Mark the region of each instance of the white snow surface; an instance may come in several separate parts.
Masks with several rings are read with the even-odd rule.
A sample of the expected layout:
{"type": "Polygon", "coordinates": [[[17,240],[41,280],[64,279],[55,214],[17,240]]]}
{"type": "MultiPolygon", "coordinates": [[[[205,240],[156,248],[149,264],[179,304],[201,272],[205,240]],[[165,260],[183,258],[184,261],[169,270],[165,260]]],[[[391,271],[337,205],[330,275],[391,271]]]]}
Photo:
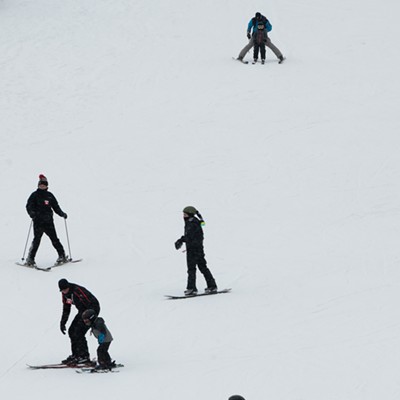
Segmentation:
{"type": "MultiPolygon", "coordinates": [[[[399,303],[400,260],[399,63],[399,1],[343,0],[199,1],[177,0],[1,0],[0,5],[0,92],[1,266],[0,295],[1,301],[0,394],[2,399],[59,400],[75,398],[112,399],[226,400],[233,394],[241,394],[247,400],[399,400],[400,338],[399,303]],[[69,339],[58,330],[62,307],[57,282],[62,277],[86,287],[100,299],[102,315],[114,337],[109,353],[126,367],[116,374],[78,375],[72,370],[32,371],[25,365],[57,362],[70,354],[69,339]],[[30,221],[25,209],[27,197],[36,189],[39,172],[45,174],[63,210],[68,213],[67,223],[72,257],[85,259],[82,263],[67,265],[46,273],[14,265],[22,256],[30,221]],[[173,242],[183,234],[182,208],[188,205],[196,206],[204,216],[206,258],[220,288],[233,288],[230,294],[175,301],[164,300],[164,294],[182,294],[186,283],[185,254],[174,249],[173,242]],[[246,25],[257,10],[265,14],[272,22],[271,38],[288,59],[281,66],[267,48],[267,65],[244,65],[232,60],[246,43],[246,25]]],[[[37,256],[38,265],[52,265],[57,254],[45,236],[37,256]]],[[[64,220],[55,215],[56,228],[63,245],[68,249],[64,220]]],[[[87,334],[92,358],[96,355],[97,341],[87,334]]],[[[198,274],[198,289],[206,287],[203,277],[198,274]]]]}

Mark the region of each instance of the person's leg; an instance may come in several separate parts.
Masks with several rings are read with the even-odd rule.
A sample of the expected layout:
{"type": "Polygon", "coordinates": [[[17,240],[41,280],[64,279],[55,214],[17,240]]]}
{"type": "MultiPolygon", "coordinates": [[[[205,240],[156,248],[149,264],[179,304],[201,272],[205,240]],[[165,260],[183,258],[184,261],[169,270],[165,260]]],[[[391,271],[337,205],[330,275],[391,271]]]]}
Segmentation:
{"type": "Polygon", "coordinates": [[[270,38],[267,38],[266,45],[267,47],[271,49],[278,59],[282,59],[283,57],[283,56],[280,50],[271,42],[270,38]]]}
{"type": "Polygon", "coordinates": [[[217,286],[214,278],[210,270],[207,266],[207,263],[205,257],[204,251],[203,249],[197,253],[197,265],[200,271],[203,275],[206,281],[207,287],[208,288],[216,288],[217,286]]]}
{"type": "Polygon", "coordinates": [[[41,240],[42,236],[44,232],[43,225],[39,223],[34,223],[33,232],[34,230],[34,237],[31,246],[29,250],[27,261],[29,261],[34,262],[41,240]]]}
{"type": "Polygon", "coordinates": [[[108,352],[111,342],[106,342],[108,343],[104,343],[100,344],[97,350],[97,360],[99,365],[103,367],[107,367],[111,365],[111,358],[108,352]]]}
{"type": "Polygon", "coordinates": [[[71,341],[71,347],[72,355],[77,356],[75,357],[89,358],[89,352],[87,342],[85,335],[89,329],[84,323],[82,319],[82,314],[78,313],[75,317],[68,331],[69,336],[71,341]]]}
{"type": "Polygon", "coordinates": [[[57,235],[54,224],[53,222],[52,222],[45,225],[44,231],[51,241],[53,246],[56,250],[59,256],[60,257],[61,257],[65,256],[65,252],[63,247],[57,235]]]}
{"type": "Polygon", "coordinates": [[[243,60],[246,55],[251,48],[253,47],[254,43],[254,39],[252,36],[248,44],[243,48],[239,54],[238,58],[239,60],[243,60]]]}
{"type": "Polygon", "coordinates": [[[190,290],[197,290],[196,285],[196,258],[195,254],[191,251],[186,251],[187,257],[187,271],[188,275],[187,284],[187,289],[190,290]]]}

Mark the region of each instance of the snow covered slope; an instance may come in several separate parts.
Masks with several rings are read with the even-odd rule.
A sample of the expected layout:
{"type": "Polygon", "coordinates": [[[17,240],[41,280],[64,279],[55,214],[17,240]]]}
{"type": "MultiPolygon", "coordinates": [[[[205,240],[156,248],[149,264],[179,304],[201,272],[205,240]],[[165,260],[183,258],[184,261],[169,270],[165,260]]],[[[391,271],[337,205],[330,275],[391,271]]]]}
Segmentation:
{"type": "MultiPolygon", "coordinates": [[[[399,341],[399,245],[400,221],[399,104],[398,2],[387,0],[384,6],[370,1],[243,1],[45,0],[0,1],[0,105],[1,253],[2,276],[0,290],[2,303],[0,389],[2,399],[70,399],[72,395],[109,399],[226,399],[236,392],[250,400],[348,400],[398,399],[399,341]],[[115,339],[109,352],[126,367],[117,374],[87,376],[68,371],[30,371],[24,365],[59,361],[69,354],[69,340],[58,331],[62,305],[56,282],[63,277],[89,288],[101,301],[102,313],[115,339]],[[22,255],[30,221],[25,211],[26,199],[36,187],[39,172],[48,176],[51,190],[69,216],[67,221],[72,255],[85,261],[44,273],[15,266],[22,255]],[[182,208],[189,204],[198,208],[206,219],[205,244],[207,260],[220,288],[233,287],[231,294],[180,301],[166,301],[162,295],[183,293],[186,277],[185,255],[174,250],[173,242],[183,233],[182,208]],[[266,65],[244,65],[231,60],[246,43],[246,25],[257,10],[267,15],[274,27],[270,37],[288,59],[280,66],[268,49],[266,65]]],[[[57,254],[44,237],[36,261],[42,265],[52,264],[57,254]]],[[[54,217],[61,241],[67,247],[64,221],[54,217]]],[[[96,349],[95,339],[87,335],[93,357],[96,349]]],[[[198,287],[203,290],[203,278],[199,276],[198,287]]]]}

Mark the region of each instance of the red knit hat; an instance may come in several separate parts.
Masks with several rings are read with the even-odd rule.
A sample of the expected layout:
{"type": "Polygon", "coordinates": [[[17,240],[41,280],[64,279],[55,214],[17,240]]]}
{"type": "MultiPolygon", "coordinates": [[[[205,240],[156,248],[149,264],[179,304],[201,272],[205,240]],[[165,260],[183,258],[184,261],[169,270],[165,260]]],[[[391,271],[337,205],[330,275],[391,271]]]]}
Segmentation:
{"type": "Polygon", "coordinates": [[[42,174],[41,175],[40,173],[39,178],[38,186],[43,184],[44,185],[48,186],[48,181],[46,177],[42,174]]]}

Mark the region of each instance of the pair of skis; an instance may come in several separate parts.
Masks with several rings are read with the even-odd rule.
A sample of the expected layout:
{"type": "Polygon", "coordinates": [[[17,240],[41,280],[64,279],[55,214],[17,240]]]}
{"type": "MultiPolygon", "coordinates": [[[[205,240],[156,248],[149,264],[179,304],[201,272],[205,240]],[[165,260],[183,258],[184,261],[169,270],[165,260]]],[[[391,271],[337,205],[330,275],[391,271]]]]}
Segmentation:
{"type": "MultiPolygon", "coordinates": [[[[238,61],[244,64],[249,64],[249,61],[240,59],[238,58],[232,57],[233,60],[238,61]]],[[[285,58],[286,57],[284,57],[277,62],[280,64],[282,64],[284,62],[285,58]]],[[[253,65],[257,63],[253,61],[252,63],[253,65]]]]}
{"type": "Polygon", "coordinates": [[[51,271],[53,268],[61,266],[66,264],[73,263],[77,263],[82,261],[84,259],[80,258],[82,259],[75,259],[77,260],[71,259],[67,260],[69,261],[58,263],[56,263],[51,266],[47,267],[40,267],[35,264],[36,265],[28,265],[27,263],[17,262],[16,261],[16,265],[25,267],[38,270],[40,271],[47,272],[51,271]]]}
{"type": "Polygon", "coordinates": [[[90,363],[72,364],[64,364],[60,363],[56,364],[32,365],[26,365],[31,369],[37,370],[46,369],[74,369],[78,373],[102,373],[115,372],[119,372],[118,370],[114,370],[125,366],[122,364],[116,364],[110,369],[96,369],[96,362],[88,362],[90,363]]]}

